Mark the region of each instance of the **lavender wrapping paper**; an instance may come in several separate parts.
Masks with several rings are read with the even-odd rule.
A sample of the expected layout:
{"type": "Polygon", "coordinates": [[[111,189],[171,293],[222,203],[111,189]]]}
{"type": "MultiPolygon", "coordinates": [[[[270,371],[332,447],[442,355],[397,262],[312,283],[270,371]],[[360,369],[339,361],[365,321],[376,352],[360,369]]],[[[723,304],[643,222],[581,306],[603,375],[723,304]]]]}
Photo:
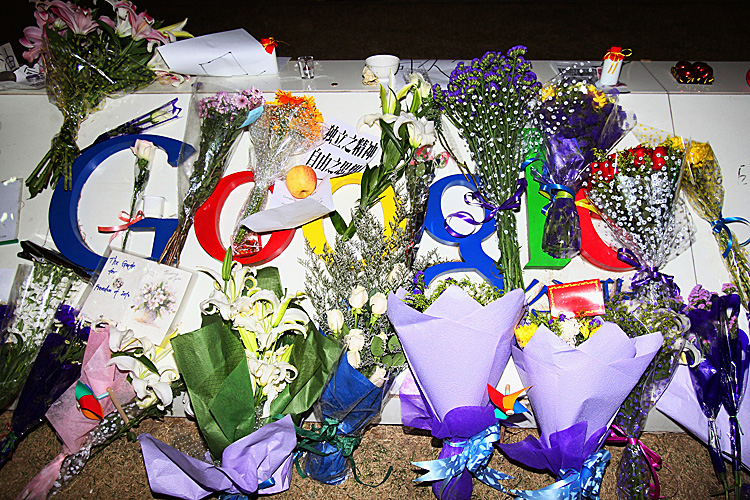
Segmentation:
{"type": "Polygon", "coordinates": [[[631,339],[615,324],[606,322],[590,338],[576,348],[570,346],[542,325],[523,349],[513,346],[512,355],[523,384],[532,387],[528,392],[543,444],[550,447],[550,435],[568,428],[579,422],[588,422],[584,441],[588,441],[591,436],[600,429],[608,426],[618,409],[662,345],[663,340],[661,333],[654,333],[631,339]]]}
{"type": "MultiPolygon", "coordinates": [[[[497,422],[486,388],[487,384],[496,385],[509,360],[514,328],[522,316],[525,298],[522,290],[515,290],[484,307],[475,301],[462,288],[451,286],[422,314],[401,301],[402,293],[388,295],[388,316],[395,328],[409,363],[413,378],[407,378],[401,386],[402,422],[407,425],[430,430],[435,438],[444,439],[439,459],[459,454],[464,450],[459,446],[452,446],[450,441],[467,439],[497,422]]],[[[469,499],[472,492],[472,474],[465,469],[461,474],[450,481],[443,492],[441,482],[433,482],[433,493],[442,500],[469,499]]]]}
{"type": "Polygon", "coordinates": [[[261,494],[272,494],[288,489],[292,470],[292,454],[297,442],[292,417],[288,416],[267,425],[247,436],[229,445],[222,454],[222,466],[217,466],[191,457],[155,439],[149,434],[141,434],[138,438],[140,442],[151,489],[157,493],[188,500],[198,500],[217,492],[248,495],[257,491],[261,494]],[[275,485],[258,491],[258,485],[269,478],[274,479],[275,485]]]}
{"type": "Polygon", "coordinates": [[[496,385],[509,359],[514,327],[521,318],[525,299],[522,290],[513,290],[501,298],[483,307],[459,287],[451,286],[422,314],[406,304],[394,294],[390,294],[388,300],[388,316],[396,330],[418,387],[439,420],[443,421],[449,410],[463,406],[486,406],[489,402],[486,384],[496,385]]]}
{"type": "MultiPolygon", "coordinates": [[[[657,403],[655,407],[703,442],[708,444],[708,422],[699,405],[692,383],[688,366],[680,365],[667,389],[657,403]]],[[[722,449],[726,457],[731,449],[729,417],[726,411],[723,407],[719,412],[716,422],[722,449]]],[[[741,440],[742,446],[742,463],[745,468],[750,469],[750,434],[746,431],[741,440]]],[[[741,428],[745,430],[750,429],[750,404],[743,402],[738,415],[741,428]]]]}

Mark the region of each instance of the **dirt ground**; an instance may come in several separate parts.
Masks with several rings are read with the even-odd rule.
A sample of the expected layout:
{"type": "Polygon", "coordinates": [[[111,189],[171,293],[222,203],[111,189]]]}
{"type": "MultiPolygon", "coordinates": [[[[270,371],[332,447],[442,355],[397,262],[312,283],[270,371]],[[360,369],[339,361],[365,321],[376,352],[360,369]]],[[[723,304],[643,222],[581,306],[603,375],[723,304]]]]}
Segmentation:
{"type": "MultiPolygon", "coordinates": [[[[357,484],[352,478],[342,485],[328,486],[300,477],[295,471],[290,489],[276,496],[279,500],[296,499],[434,499],[431,489],[412,482],[421,472],[409,462],[437,458],[441,444],[422,431],[400,426],[378,425],[368,429],[355,456],[360,478],[365,482],[378,483],[391,465],[394,469],[389,479],[381,486],[373,488],[357,484]]],[[[90,461],[83,472],[54,497],[59,500],[104,499],[147,499],[164,497],[154,496],[149,488],[139,444],[122,439],[90,461]]],[[[689,435],[676,433],[651,433],[644,436],[643,442],[662,457],[664,465],[659,475],[663,497],[668,499],[707,500],[720,486],[713,473],[706,447],[689,435]]],[[[14,499],[32,477],[60,452],[60,444],[49,425],[42,425],[22,442],[11,460],[0,472],[0,499],[14,499]]],[[[194,455],[205,449],[194,422],[183,418],[168,418],[163,421],[147,421],[137,429],[137,433],[148,432],[170,445],[194,455]]],[[[550,475],[536,473],[512,464],[495,451],[491,467],[515,477],[507,486],[528,489],[541,488],[555,481],[550,475]]],[[[601,500],[615,500],[616,465],[619,461],[622,447],[608,446],[613,458],[606,471],[601,492],[601,500]]],[[[503,494],[475,480],[473,499],[509,498],[503,494]]],[[[515,442],[536,431],[510,430],[505,433],[505,442],[515,442]]],[[[10,412],[0,415],[0,425],[5,428],[10,417],[10,412]]]]}

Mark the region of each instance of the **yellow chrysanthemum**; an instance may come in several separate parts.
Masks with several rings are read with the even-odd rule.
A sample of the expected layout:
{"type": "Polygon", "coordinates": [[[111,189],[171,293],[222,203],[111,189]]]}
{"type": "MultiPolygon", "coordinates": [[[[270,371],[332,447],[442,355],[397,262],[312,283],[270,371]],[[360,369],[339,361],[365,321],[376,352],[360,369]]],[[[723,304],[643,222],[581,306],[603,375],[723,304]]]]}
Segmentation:
{"type": "Polygon", "coordinates": [[[515,335],[519,345],[522,349],[529,342],[535,333],[539,326],[533,323],[528,325],[520,325],[515,328],[515,335]]]}

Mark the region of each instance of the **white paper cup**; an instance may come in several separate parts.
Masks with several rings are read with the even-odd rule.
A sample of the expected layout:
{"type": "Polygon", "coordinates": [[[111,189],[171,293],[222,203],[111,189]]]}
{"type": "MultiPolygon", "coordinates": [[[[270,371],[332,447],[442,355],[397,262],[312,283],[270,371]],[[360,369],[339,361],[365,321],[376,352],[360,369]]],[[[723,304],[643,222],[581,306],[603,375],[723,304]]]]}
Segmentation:
{"type": "Polygon", "coordinates": [[[376,55],[368,57],[365,61],[366,64],[378,79],[387,80],[390,76],[391,73],[396,74],[399,68],[400,60],[398,57],[391,55],[376,55]]]}

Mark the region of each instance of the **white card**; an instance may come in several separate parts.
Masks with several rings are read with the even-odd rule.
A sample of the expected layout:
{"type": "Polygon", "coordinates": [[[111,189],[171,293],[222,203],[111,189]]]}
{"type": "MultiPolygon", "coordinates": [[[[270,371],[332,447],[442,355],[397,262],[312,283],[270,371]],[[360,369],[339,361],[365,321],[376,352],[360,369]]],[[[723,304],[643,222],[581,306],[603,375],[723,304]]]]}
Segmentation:
{"type": "Polygon", "coordinates": [[[190,282],[192,273],[112,249],[108,258],[82,308],[81,314],[83,318],[91,322],[106,321],[120,329],[132,329],[137,337],[146,337],[154,343],[159,343],[170,330],[190,282]]]}
{"type": "Polygon", "coordinates": [[[330,177],[326,176],[319,180],[315,192],[306,198],[302,199],[296,199],[291,195],[286,186],[285,180],[277,181],[274,186],[274,191],[269,196],[266,210],[251,215],[242,220],[241,224],[258,233],[275,231],[296,228],[321,217],[334,210],[330,177]]]}

